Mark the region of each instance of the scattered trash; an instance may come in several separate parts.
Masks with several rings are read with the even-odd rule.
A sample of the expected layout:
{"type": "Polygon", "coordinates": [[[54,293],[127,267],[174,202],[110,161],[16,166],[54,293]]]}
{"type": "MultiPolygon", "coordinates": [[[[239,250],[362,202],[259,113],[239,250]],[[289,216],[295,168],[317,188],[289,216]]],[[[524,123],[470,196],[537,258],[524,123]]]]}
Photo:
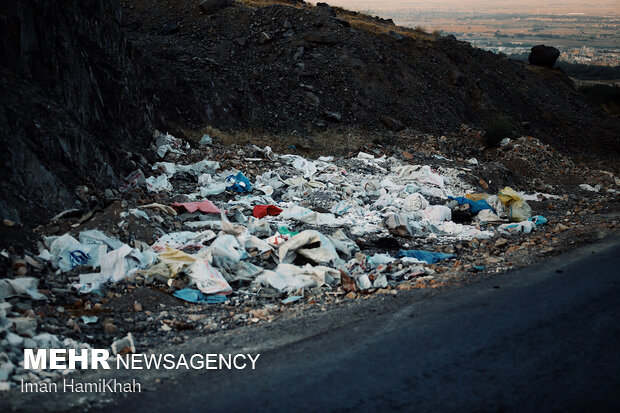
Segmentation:
{"type": "Polygon", "coordinates": [[[546,218],[542,216],[538,215],[537,215],[529,218],[528,221],[532,221],[533,222],[538,226],[545,224],[548,222],[546,218]]]}
{"type": "Polygon", "coordinates": [[[596,193],[600,192],[601,188],[601,186],[597,184],[596,186],[592,187],[591,185],[585,184],[580,184],[579,187],[580,188],[583,190],[584,190],[592,192],[596,192],[596,193]]]}
{"type": "Polygon", "coordinates": [[[204,147],[212,144],[213,142],[212,138],[207,134],[203,134],[199,142],[200,147],[204,147]]]}
{"type": "Polygon", "coordinates": [[[273,205],[255,205],[252,213],[254,217],[258,218],[262,218],[269,215],[274,216],[276,216],[280,214],[283,210],[273,205]]]}
{"type": "Polygon", "coordinates": [[[188,302],[194,303],[211,304],[225,303],[228,299],[225,295],[204,295],[201,291],[188,288],[184,289],[178,290],[173,293],[174,296],[188,302]]]}
{"type": "Polygon", "coordinates": [[[136,349],[132,334],[128,332],[127,336],[121,339],[114,341],[111,346],[112,351],[114,355],[121,354],[121,355],[129,353],[135,353],[136,349]]]}
{"type": "Polygon", "coordinates": [[[47,297],[41,294],[37,291],[38,281],[36,278],[30,277],[20,277],[22,278],[10,279],[0,279],[0,299],[5,299],[16,296],[26,296],[31,298],[34,300],[47,300],[47,297]]]}
{"type": "Polygon", "coordinates": [[[210,214],[220,214],[221,210],[210,201],[208,200],[204,200],[199,202],[183,203],[175,203],[171,206],[179,210],[183,210],[184,208],[187,212],[192,213],[198,211],[210,214]]]}
{"type": "Polygon", "coordinates": [[[531,209],[525,200],[523,200],[522,196],[509,187],[506,187],[498,193],[499,198],[503,205],[509,207],[508,216],[512,221],[517,222],[525,221],[531,217],[531,209]]]}
{"type": "Polygon", "coordinates": [[[536,229],[536,223],[532,221],[523,221],[523,222],[507,224],[500,225],[498,228],[498,232],[505,235],[512,235],[520,232],[525,234],[529,234],[532,231],[536,229]]]}
{"type": "Polygon", "coordinates": [[[239,172],[235,175],[229,175],[226,179],[226,183],[227,185],[226,190],[230,190],[236,192],[243,193],[247,193],[252,191],[252,185],[248,178],[241,172],[239,172]]]}
{"type": "Polygon", "coordinates": [[[399,250],[396,257],[403,258],[401,257],[414,258],[417,260],[425,262],[429,264],[433,264],[443,260],[454,258],[455,256],[454,254],[450,254],[444,253],[427,251],[423,250],[399,250]]]}
{"type": "Polygon", "coordinates": [[[495,210],[489,205],[485,199],[473,200],[469,199],[465,197],[448,197],[449,199],[457,201],[459,205],[468,205],[470,206],[469,210],[474,214],[476,214],[483,210],[490,210],[495,213],[495,210]]]}
{"type": "MultiPolygon", "coordinates": [[[[138,169],[125,180],[125,195],[106,194],[106,206],[92,221],[98,228],[80,231],[80,220],[88,210],[76,208],[59,214],[41,233],[58,234],[41,238],[36,255],[29,252],[17,257],[9,249],[0,252],[1,259],[9,260],[10,277],[0,280],[0,330],[13,334],[2,336],[17,347],[27,345],[63,345],[54,335],[41,337],[35,342],[38,315],[45,299],[55,315],[80,313],[57,327],[60,337],[72,334],[101,339],[155,331],[161,340],[180,339],[173,331],[194,330],[199,334],[274,319],[286,304],[302,311],[309,305],[364,299],[372,294],[395,294],[401,289],[439,287],[454,271],[485,272],[505,271],[511,267],[502,255],[510,253],[511,264],[529,245],[549,253],[550,232],[558,234],[574,227],[558,222],[552,208],[565,197],[546,193],[550,187],[536,184],[529,196],[506,187],[496,195],[477,192],[501,181],[486,182],[474,173],[492,176],[482,155],[467,154],[452,160],[439,156],[423,157],[412,150],[406,154],[376,145],[347,158],[327,157],[312,159],[248,145],[229,151],[203,137],[198,149],[187,146],[185,142],[160,134],[153,150],[165,154],[151,169],[154,175],[148,178],[138,169]],[[532,214],[527,201],[558,223],[552,228],[543,227],[547,218],[532,214]],[[193,304],[230,303],[198,313],[193,304]],[[541,233],[522,240],[535,229],[541,233]]],[[[136,351],[136,343],[130,335],[112,343],[115,354],[136,351]]],[[[16,367],[21,360],[10,358],[16,367]]]]}
{"type": "Polygon", "coordinates": [[[282,299],[282,304],[290,304],[298,301],[304,298],[302,297],[304,296],[290,296],[283,300],[282,299]]]}

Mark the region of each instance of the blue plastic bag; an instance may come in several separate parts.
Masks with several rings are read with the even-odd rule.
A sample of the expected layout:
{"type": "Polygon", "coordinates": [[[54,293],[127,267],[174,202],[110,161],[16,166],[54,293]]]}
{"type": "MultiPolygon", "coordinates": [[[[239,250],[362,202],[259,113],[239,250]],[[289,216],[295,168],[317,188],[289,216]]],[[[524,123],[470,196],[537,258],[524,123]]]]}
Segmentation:
{"type": "Polygon", "coordinates": [[[436,263],[442,260],[453,258],[456,256],[451,254],[421,250],[399,250],[397,254],[398,258],[406,257],[413,258],[432,264],[436,263]]]}
{"type": "Polygon", "coordinates": [[[536,215],[529,218],[528,221],[532,221],[533,222],[538,226],[542,225],[548,222],[546,218],[540,215],[536,215]]]}
{"type": "Polygon", "coordinates": [[[178,290],[173,293],[174,296],[188,302],[197,303],[213,304],[222,303],[229,299],[225,296],[220,294],[210,295],[204,295],[201,291],[194,289],[188,288],[178,290]]]}
{"type": "Polygon", "coordinates": [[[231,190],[235,192],[244,193],[251,192],[253,188],[251,183],[247,177],[241,172],[240,172],[235,175],[230,175],[226,178],[227,190],[231,190]]]}
{"type": "Polygon", "coordinates": [[[447,197],[452,200],[455,200],[461,205],[467,204],[470,205],[470,211],[474,214],[476,214],[483,210],[488,209],[492,210],[495,214],[495,210],[485,201],[487,200],[482,199],[475,201],[469,199],[464,197],[447,197]]]}

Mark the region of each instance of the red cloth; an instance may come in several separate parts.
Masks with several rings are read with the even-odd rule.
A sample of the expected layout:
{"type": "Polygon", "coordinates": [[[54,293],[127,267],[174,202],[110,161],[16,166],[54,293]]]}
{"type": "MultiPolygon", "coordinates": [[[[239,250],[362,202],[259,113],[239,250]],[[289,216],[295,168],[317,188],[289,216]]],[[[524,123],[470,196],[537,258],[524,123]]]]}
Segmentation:
{"type": "Polygon", "coordinates": [[[175,203],[171,206],[175,209],[178,210],[186,209],[190,214],[198,210],[205,213],[220,214],[221,212],[210,200],[204,200],[199,202],[181,203],[175,203]]]}
{"type": "Polygon", "coordinates": [[[276,216],[280,214],[283,210],[273,205],[256,205],[253,210],[253,216],[257,218],[262,218],[268,215],[276,216]]]}

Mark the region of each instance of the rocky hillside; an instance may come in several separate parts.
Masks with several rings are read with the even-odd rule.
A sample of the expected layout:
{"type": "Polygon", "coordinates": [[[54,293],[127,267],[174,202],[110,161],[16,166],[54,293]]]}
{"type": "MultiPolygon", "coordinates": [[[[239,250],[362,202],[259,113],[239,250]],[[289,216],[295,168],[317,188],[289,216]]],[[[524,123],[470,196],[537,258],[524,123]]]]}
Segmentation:
{"type": "MultiPolygon", "coordinates": [[[[2,58],[0,62],[0,136],[2,151],[0,214],[18,225],[48,218],[63,209],[74,205],[74,187],[80,185],[103,187],[116,183],[122,166],[128,164],[125,151],[144,147],[153,116],[152,96],[145,93],[151,81],[142,78],[138,60],[120,27],[121,11],[118,3],[101,0],[74,0],[61,7],[46,1],[32,0],[17,2],[4,2],[0,8],[0,45],[2,58]]],[[[25,231],[16,231],[10,236],[17,236],[25,231]]]]}
{"type": "Polygon", "coordinates": [[[294,134],[304,137],[353,127],[371,133],[406,128],[441,134],[459,129],[462,123],[483,128],[501,115],[507,118],[517,132],[531,134],[573,155],[596,157],[603,153],[613,157],[618,153],[619,120],[606,119],[576,93],[569,79],[560,72],[537,68],[477,49],[457,40],[394,26],[392,22],[326,6],[315,7],[302,2],[280,3],[244,0],[207,15],[189,0],[73,0],[60,8],[42,0],[30,0],[0,6],[0,49],[0,138],[3,144],[0,208],[1,217],[18,224],[14,227],[1,226],[3,240],[23,236],[23,224],[29,227],[71,206],[86,207],[107,187],[116,187],[119,177],[141,165],[154,126],[181,136],[208,126],[251,133],[294,134]]]}
{"type": "Polygon", "coordinates": [[[190,1],[123,0],[126,29],[134,45],[148,53],[151,71],[161,87],[155,98],[179,127],[211,125],[227,128],[245,128],[306,133],[343,125],[354,125],[369,129],[386,127],[399,130],[401,125],[433,133],[453,132],[463,123],[483,127],[500,115],[507,117],[518,132],[539,135],[549,142],[581,147],[585,139],[606,134],[594,126],[601,123],[592,108],[577,94],[571,81],[561,72],[535,67],[471,47],[468,43],[395,26],[393,22],[327,6],[315,7],[307,4],[245,0],[207,16],[190,1]]]}

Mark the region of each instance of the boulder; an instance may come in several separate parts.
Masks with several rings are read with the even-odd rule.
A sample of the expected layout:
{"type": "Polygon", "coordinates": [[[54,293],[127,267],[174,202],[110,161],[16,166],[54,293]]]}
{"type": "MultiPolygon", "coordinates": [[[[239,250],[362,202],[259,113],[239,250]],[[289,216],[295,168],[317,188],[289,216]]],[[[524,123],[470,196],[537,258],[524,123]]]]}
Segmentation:
{"type": "Polygon", "coordinates": [[[551,68],[554,66],[557,60],[560,55],[560,51],[556,48],[543,45],[539,45],[532,48],[528,59],[530,64],[540,66],[551,68]]]}
{"type": "Polygon", "coordinates": [[[318,2],[316,5],[317,9],[321,12],[329,16],[335,17],[336,13],[333,8],[326,3],[324,2],[318,2]]]}

